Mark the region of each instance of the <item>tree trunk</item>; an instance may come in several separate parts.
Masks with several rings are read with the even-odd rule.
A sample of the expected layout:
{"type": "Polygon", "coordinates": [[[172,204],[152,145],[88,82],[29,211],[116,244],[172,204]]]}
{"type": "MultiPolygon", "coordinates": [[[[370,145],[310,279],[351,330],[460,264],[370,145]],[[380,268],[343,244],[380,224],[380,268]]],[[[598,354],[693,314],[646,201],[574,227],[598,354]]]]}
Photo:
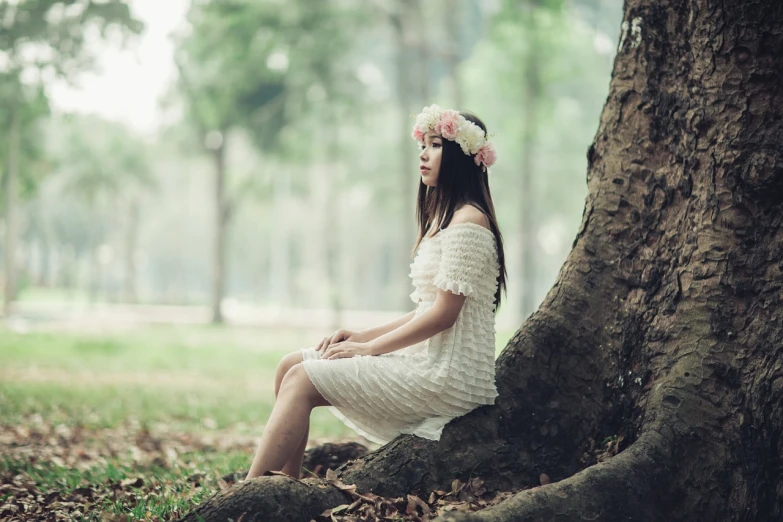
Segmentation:
{"type": "Polygon", "coordinates": [[[8,163],[6,181],[5,221],[4,268],[4,303],[3,312],[6,317],[12,313],[12,303],[16,296],[16,280],[17,276],[16,265],[16,208],[18,193],[18,188],[21,123],[21,111],[18,106],[11,108],[11,118],[8,147],[8,163]]]}
{"type": "MultiPolygon", "coordinates": [[[[42,246],[41,269],[39,285],[49,288],[54,286],[54,264],[56,260],[56,253],[55,240],[51,223],[46,219],[41,217],[41,226],[40,241],[42,246]]],[[[41,204],[37,202],[37,207],[41,204]]],[[[40,206],[39,208],[39,216],[40,214],[40,206]]]]}
{"type": "Polygon", "coordinates": [[[215,170],[215,183],[214,187],[215,207],[215,232],[213,248],[213,268],[212,291],[212,322],[216,324],[224,323],[224,318],[222,308],[222,302],[225,290],[225,263],[226,227],[228,219],[228,210],[225,195],[225,151],[227,136],[226,132],[222,132],[220,144],[213,149],[212,153],[215,170]]]}
{"type": "MultiPolygon", "coordinates": [[[[524,324],[497,361],[498,400],[494,406],[481,408],[448,424],[439,443],[407,435],[337,470],[342,481],[382,495],[423,494],[456,478],[483,477],[490,489],[526,488],[499,505],[471,514],[449,514],[444,520],[770,521],[783,519],[783,344],[783,152],[779,144],[783,135],[783,4],[771,1],[723,2],[712,1],[628,0],[608,97],[593,144],[588,148],[588,195],[578,236],[554,286],[538,310],[524,324]],[[617,455],[598,463],[595,453],[607,438],[617,455]],[[537,487],[539,473],[547,473],[553,483],[537,487]]],[[[265,506],[288,504],[292,513],[278,520],[308,520],[317,510],[335,505],[326,488],[314,486],[294,490],[266,476],[220,492],[185,519],[192,520],[230,502],[248,512],[243,521],[264,519],[265,506]]]]}
{"type": "Polygon", "coordinates": [[[134,197],[128,202],[125,244],[125,265],[124,298],[125,302],[134,304],[137,302],[136,281],[136,254],[138,238],[139,216],[139,201],[134,197]]]}
{"type": "Polygon", "coordinates": [[[443,11],[445,31],[447,35],[446,44],[446,48],[444,54],[444,60],[447,70],[447,74],[453,106],[458,110],[462,109],[463,97],[462,83],[458,71],[458,66],[461,54],[460,27],[459,13],[464,9],[460,0],[443,0],[441,7],[443,11]]]}
{"type": "Polygon", "coordinates": [[[326,168],[322,170],[325,177],[324,190],[322,198],[323,239],[324,243],[326,281],[331,328],[333,332],[343,326],[343,287],[339,269],[341,256],[340,245],[340,215],[342,206],[333,204],[338,200],[338,196],[342,191],[342,179],[339,152],[340,143],[339,136],[339,131],[342,119],[339,111],[333,111],[331,115],[331,122],[335,125],[335,129],[331,135],[325,137],[327,147],[326,158],[326,168]]]}
{"type": "Polygon", "coordinates": [[[97,304],[103,280],[103,265],[100,263],[97,248],[92,248],[88,253],[87,265],[88,265],[88,282],[89,287],[88,292],[89,296],[88,301],[91,306],[97,304]]]}
{"type": "Polygon", "coordinates": [[[272,177],[273,200],[270,221],[275,222],[270,235],[271,239],[269,251],[270,265],[268,284],[272,301],[283,307],[288,307],[292,305],[291,262],[291,228],[289,224],[290,220],[291,190],[291,170],[286,168],[281,168],[277,174],[272,177]]]}
{"type": "MultiPolygon", "coordinates": [[[[410,67],[414,56],[416,65],[421,65],[422,55],[412,49],[409,41],[411,0],[401,0],[396,3],[396,11],[389,16],[394,31],[396,48],[396,63],[397,83],[396,87],[398,99],[400,119],[400,139],[399,143],[401,215],[407,218],[400,220],[402,225],[399,234],[401,249],[395,260],[399,265],[389,273],[396,279],[407,278],[410,252],[415,241],[414,208],[413,202],[416,197],[417,185],[414,173],[415,157],[415,148],[411,147],[410,134],[414,122],[410,117],[414,104],[412,93],[413,89],[410,67]]],[[[400,286],[401,290],[395,300],[398,308],[407,309],[410,305],[408,287],[400,286]]]]}

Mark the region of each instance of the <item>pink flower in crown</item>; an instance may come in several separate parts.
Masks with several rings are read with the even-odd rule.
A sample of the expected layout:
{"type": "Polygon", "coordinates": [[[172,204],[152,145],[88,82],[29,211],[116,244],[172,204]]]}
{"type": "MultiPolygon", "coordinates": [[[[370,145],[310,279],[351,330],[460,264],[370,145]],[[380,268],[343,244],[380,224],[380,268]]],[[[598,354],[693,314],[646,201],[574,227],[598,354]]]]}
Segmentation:
{"type": "Polygon", "coordinates": [[[437,131],[444,139],[453,140],[456,138],[459,127],[459,112],[452,110],[447,110],[442,113],[438,126],[441,128],[437,131]]]}
{"type": "Polygon", "coordinates": [[[414,125],[412,133],[412,137],[416,140],[420,142],[424,142],[424,134],[420,128],[416,125],[414,125]]]}
{"type": "Polygon", "coordinates": [[[481,147],[477,153],[474,159],[475,164],[479,166],[483,163],[485,167],[490,167],[495,163],[496,159],[496,153],[491,143],[487,143],[487,144],[481,147]]]}

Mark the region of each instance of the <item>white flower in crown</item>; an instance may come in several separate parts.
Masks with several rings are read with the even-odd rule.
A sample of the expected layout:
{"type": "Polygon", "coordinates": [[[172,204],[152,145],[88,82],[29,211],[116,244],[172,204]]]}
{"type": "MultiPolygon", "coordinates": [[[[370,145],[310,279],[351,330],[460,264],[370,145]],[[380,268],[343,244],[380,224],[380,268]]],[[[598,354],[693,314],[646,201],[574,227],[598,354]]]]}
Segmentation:
{"type": "Polygon", "coordinates": [[[433,105],[424,108],[422,112],[417,117],[416,122],[416,126],[424,132],[429,129],[435,127],[440,120],[441,116],[442,110],[438,105],[433,104],[433,105]]]}
{"type": "Polygon", "coordinates": [[[412,138],[423,144],[425,134],[431,129],[444,138],[456,142],[465,154],[473,157],[476,165],[481,166],[484,171],[496,162],[496,154],[484,131],[476,124],[468,120],[457,111],[449,109],[445,110],[434,104],[423,109],[421,113],[417,115],[415,124],[412,133],[412,138]]]}
{"type": "Polygon", "coordinates": [[[457,136],[455,141],[459,144],[464,153],[472,155],[477,153],[481,147],[485,144],[486,140],[483,130],[472,122],[469,121],[463,118],[460,122],[457,136]]]}

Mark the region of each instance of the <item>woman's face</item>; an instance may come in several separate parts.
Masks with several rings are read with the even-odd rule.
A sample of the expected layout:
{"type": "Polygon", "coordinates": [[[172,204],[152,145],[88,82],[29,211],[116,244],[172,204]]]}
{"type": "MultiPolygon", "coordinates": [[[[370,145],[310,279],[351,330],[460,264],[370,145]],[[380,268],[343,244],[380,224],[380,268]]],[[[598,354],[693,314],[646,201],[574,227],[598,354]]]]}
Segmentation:
{"type": "Polygon", "coordinates": [[[441,162],[442,150],[442,138],[430,130],[424,137],[424,144],[421,146],[422,150],[419,156],[420,160],[420,170],[423,183],[428,186],[436,186],[441,162]]]}

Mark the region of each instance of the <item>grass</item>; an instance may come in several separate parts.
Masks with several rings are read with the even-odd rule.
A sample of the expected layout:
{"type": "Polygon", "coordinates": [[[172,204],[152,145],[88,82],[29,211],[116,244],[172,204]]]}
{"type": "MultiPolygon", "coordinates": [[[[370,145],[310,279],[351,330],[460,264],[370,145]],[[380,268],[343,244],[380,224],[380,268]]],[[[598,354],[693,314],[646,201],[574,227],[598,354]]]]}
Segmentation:
{"type": "Polygon", "coordinates": [[[0,459],[0,468],[12,475],[22,474],[33,481],[38,489],[44,492],[57,492],[65,496],[81,489],[92,489],[98,499],[84,512],[83,520],[101,520],[104,512],[129,515],[135,520],[154,519],[167,520],[171,517],[181,515],[218,490],[217,477],[247,466],[247,453],[234,451],[229,453],[196,452],[181,455],[178,462],[173,466],[148,465],[140,466],[118,459],[87,469],[73,469],[46,462],[40,462],[33,465],[28,462],[4,458],[0,459]],[[100,494],[120,488],[124,490],[122,495],[100,494]],[[131,484],[122,486],[124,480],[131,484]]]}
{"type": "MultiPolygon", "coordinates": [[[[94,492],[84,511],[70,511],[66,517],[77,520],[99,520],[102,512],[127,515],[133,520],[165,520],[180,515],[217,490],[219,476],[246,468],[273,403],[274,372],[281,356],[314,343],[313,335],[302,330],[238,328],[203,326],[155,326],[137,330],[106,333],[33,332],[22,334],[0,327],[0,483],[31,482],[46,497],[72,495],[88,490],[94,492]],[[138,477],[144,482],[139,488],[133,485],[138,477]],[[58,433],[76,433],[61,438],[58,433]],[[220,441],[234,441],[221,447],[220,441]]],[[[310,440],[358,439],[324,407],[312,413],[310,440]]],[[[498,353],[514,332],[498,332],[498,353]]],[[[9,494],[0,493],[0,505],[11,500],[9,494]]]]}
{"type": "MultiPolygon", "coordinates": [[[[305,333],[291,330],[271,331],[204,326],[190,327],[153,327],[138,331],[96,335],[55,333],[17,334],[0,329],[0,407],[5,422],[20,422],[26,415],[37,413],[54,422],[104,426],[112,426],[129,419],[145,424],[171,422],[184,431],[204,430],[206,425],[221,430],[235,425],[264,423],[272,409],[275,370],[280,357],[312,342],[305,333]]],[[[344,437],[351,432],[326,411],[315,410],[312,432],[314,437],[344,437]]]]}

